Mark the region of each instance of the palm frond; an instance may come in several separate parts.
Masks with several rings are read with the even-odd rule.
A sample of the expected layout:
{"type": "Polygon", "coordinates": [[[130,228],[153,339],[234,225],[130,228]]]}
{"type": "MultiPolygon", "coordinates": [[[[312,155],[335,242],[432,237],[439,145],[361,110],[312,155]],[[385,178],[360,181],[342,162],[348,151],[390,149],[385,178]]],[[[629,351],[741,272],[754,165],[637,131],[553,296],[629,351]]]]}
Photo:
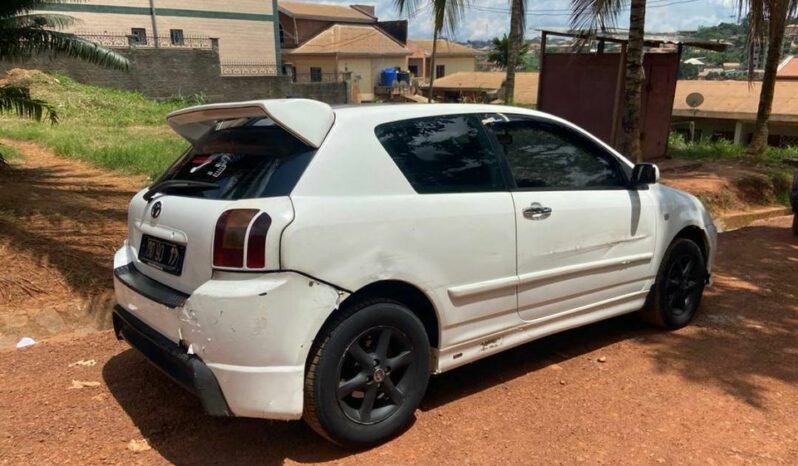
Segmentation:
{"type": "Polygon", "coordinates": [[[23,14],[5,18],[0,18],[0,30],[6,29],[35,27],[44,28],[62,29],[73,25],[82,21],[74,17],[64,14],[44,13],[37,13],[33,14],[23,14]]]}
{"type": "Polygon", "coordinates": [[[591,36],[604,29],[615,27],[621,14],[628,5],[628,0],[571,0],[571,15],[570,24],[573,29],[586,33],[586,35],[591,36]]]}
{"type": "Polygon", "coordinates": [[[46,115],[52,124],[58,123],[58,116],[54,107],[42,100],[33,98],[28,88],[16,86],[0,86],[0,113],[14,113],[20,117],[41,121],[46,115]]]}
{"type": "Polygon", "coordinates": [[[114,69],[125,70],[129,69],[129,61],[123,56],[109,49],[71,34],[56,31],[34,28],[20,28],[0,31],[0,61],[10,61],[24,59],[37,54],[46,53],[80,59],[98,65],[114,69]]]}

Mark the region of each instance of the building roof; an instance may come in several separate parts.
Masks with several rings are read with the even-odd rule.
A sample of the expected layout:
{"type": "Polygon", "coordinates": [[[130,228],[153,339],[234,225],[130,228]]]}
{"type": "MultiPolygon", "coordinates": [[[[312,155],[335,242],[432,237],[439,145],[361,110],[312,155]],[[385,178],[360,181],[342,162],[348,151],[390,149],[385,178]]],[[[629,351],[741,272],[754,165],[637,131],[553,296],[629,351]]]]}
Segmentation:
{"type": "MultiPolygon", "coordinates": [[[[755,120],[757,112],[762,82],[732,81],[680,80],[677,85],[673,112],[673,116],[713,118],[739,120],[755,120]],[[692,93],[700,93],[704,98],[704,103],[694,110],[686,104],[686,97],[692,93]]],[[[798,81],[777,81],[771,121],[778,122],[798,122],[798,81]]]]}
{"type": "Polygon", "coordinates": [[[295,49],[283,51],[284,55],[290,56],[307,55],[335,55],[396,56],[404,56],[412,54],[409,49],[380,29],[372,25],[346,24],[333,24],[295,49]]]}
{"type": "MultiPolygon", "coordinates": [[[[729,48],[732,44],[724,41],[704,40],[694,38],[687,35],[683,35],[671,33],[645,33],[644,43],[646,47],[660,48],[669,44],[682,45],[711,50],[716,51],[723,51],[729,48]]],[[[591,38],[597,40],[603,40],[607,42],[622,43],[627,43],[629,36],[628,30],[614,28],[594,34],[591,38]]],[[[538,30],[549,35],[576,38],[586,38],[587,34],[581,31],[564,28],[547,28],[538,30]]]]}
{"type": "Polygon", "coordinates": [[[279,1],[279,11],[287,15],[295,18],[336,21],[371,23],[376,22],[377,18],[368,14],[365,12],[352,6],[312,3],[306,3],[279,1]]]}
{"type": "MultiPolygon", "coordinates": [[[[437,48],[436,52],[438,57],[453,57],[457,56],[464,57],[470,57],[480,55],[480,52],[464,45],[444,39],[438,39],[437,48]]],[[[433,39],[411,39],[407,41],[407,46],[413,53],[414,58],[430,57],[432,53],[433,43],[433,39]]]]}
{"type": "Polygon", "coordinates": [[[786,59],[780,66],[777,73],[777,79],[798,79],[798,60],[796,56],[791,56],[786,59]]]}
{"type": "MultiPolygon", "coordinates": [[[[506,72],[457,72],[435,80],[434,85],[435,89],[441,89],[457,91],[480,91],[495,92],[500,88],[506,77],[506,72]]],[[[539,72],[517,72],[514,94],[514,101],[519,104],[536,105],[538,88],[539,72]]]]}

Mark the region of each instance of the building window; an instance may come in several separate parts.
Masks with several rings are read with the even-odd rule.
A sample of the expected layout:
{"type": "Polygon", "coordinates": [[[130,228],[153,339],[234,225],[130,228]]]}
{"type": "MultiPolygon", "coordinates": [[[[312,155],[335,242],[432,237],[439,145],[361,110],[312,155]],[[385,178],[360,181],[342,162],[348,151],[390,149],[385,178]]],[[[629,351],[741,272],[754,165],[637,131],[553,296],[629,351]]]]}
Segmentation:
{"type": "Polygon", "coordinates": [[[410,65],[408,66],[408,70],[414,77],[418,77],[418,66],[416,65],[410,65]]]}
{"type": "Polygon", "coordinates": [[[171,44],[176,46],[180,46],[184,45],[184,34],[182,29],[171,29],[170,34],[171,44]]]}
{"type": "Polygon", "coordinates": [[[445,76],[445,65],[436,65],[436,78],[441,78],[445,76]]]}
{"type": "Polygon", "coordinates": [[[133,45],[147,45],[147,36],[146,29],[142,28],[131,28],[131,41],[133,45]]]}
{"type": "Polygon", "coordinates": [[[322,80],[322,69],[319,67],[311,67],[310,70],[310,78],[311,82],[321,82],[322,80]]]}

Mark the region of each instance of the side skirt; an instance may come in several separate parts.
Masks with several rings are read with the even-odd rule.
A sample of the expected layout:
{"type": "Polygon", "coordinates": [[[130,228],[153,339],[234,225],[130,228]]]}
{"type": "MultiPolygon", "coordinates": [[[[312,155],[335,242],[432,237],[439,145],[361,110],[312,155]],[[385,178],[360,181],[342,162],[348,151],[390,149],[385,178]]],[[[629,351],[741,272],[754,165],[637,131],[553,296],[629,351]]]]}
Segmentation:
{"type": "Polygon", "coordinates": [[[643,307],[649,291],[644,290],[603,301],[578,308],[552,316],[548,316],[520,325],[516,327],[451,347],[434,351],[434,374],[442,373],[506,350],[550,335],[621,315],[637,311],[643,307]]]}

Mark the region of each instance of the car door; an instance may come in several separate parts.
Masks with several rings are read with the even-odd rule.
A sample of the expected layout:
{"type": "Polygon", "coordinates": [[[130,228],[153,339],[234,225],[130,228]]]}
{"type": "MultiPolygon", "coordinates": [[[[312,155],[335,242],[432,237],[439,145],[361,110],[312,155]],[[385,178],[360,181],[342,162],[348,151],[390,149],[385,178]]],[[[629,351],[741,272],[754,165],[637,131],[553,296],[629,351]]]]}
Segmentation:
{"type": "Polygon", "coordinates": [[[629,189],[628,179],[632,168],[595,140],[582,132],[553,120],[516,115],[504,115],[487,124],[504,154],[515,185],[512,194],[516,211],[518,294],[519,315],[524,321],[551,320],[554,316],[573,317],[638,300],[646,292],[654,273],[652,261],[655,242],[655,211],[648,190],[629,189]]]}

